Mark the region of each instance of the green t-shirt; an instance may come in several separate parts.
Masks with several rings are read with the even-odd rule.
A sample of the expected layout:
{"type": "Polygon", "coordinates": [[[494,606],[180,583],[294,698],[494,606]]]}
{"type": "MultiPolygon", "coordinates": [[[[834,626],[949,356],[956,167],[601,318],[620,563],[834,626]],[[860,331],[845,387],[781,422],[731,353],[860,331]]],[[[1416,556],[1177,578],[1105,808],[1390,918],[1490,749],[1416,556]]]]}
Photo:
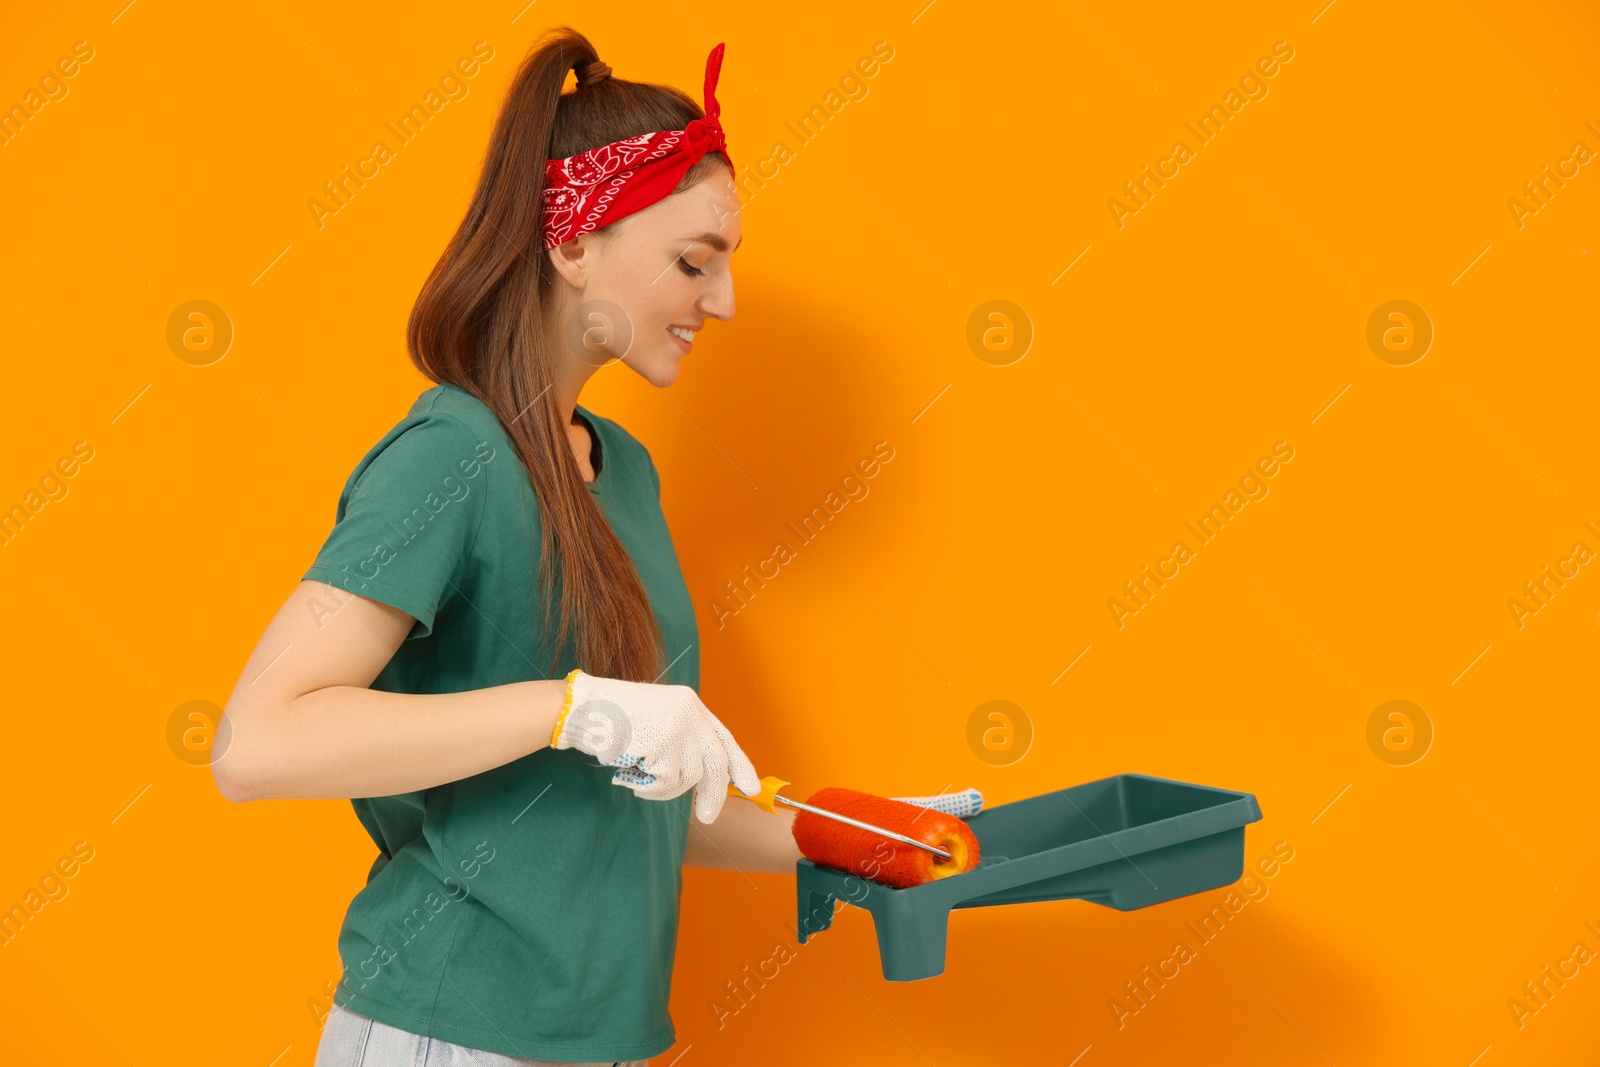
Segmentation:
{"type": "MultiPolygon", "coordinates": [[[[668,1005],[693,790],[667,802],[640,799],[587,753],[544,748],[485,773],[416,792],[351,801],[379,851],[364,886],[353,899],[338,937],[344,973],[333,1000],[341,1006],[409,1032],[518,1057],[581,1061],[642,1059],[666,1051],[676,1040],[668,1005]]],[[[541,514],[528,472],[493,412],[464,389],[444,384],[427,390],[352,472],[339,501],[335,525],[305,577],[395,606],[418,622],[370,688],[389,692],[451,693],[562,675],[580,664],[569,650],[552,672],[550,648],[541,647],[535,607],[541,514]]],[[[665,639],[669,669],[658,681],[699,687],[699,647],[695,615],[659,502],[660,480],[646,448],[618,424],[577,406],[599,444],[591,491],[635,563],[665,639]]]]}

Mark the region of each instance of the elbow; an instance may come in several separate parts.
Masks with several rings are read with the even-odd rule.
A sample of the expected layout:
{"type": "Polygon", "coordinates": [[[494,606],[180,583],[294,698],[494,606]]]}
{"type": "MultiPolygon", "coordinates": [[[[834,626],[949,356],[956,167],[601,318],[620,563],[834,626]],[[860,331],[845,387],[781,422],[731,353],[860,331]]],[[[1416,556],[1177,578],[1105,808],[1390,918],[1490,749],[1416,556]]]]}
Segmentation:
{"type": "Polygon", "coordinates": [[[240,743],[233,728],[238,716],[226,709],[218,723],[213,742],[209,766],[218,791],[229,801],[239,803],[269,796],[261,787],[259,776],[246,760],[245,746],[240,743]]]}
{"type": "Polygon", "coordinates": [[[241,803],[263,795],[259,791],[242,785],[238,776],[227,770],[218,762],[212,762],[211,768],[215,785],[223,797],[234,803],[241,803]]]}
{"type": "Polygon", "coordinates": [[[252,780],[240,773],[236,761],[213,759],[210,765],[215,785],[223,797],[232,802],[241,803],[264,795],[258,790],[247,784],[252,780]]]}
{"type": "Polygon", "coordinates": [[[220,794],[227,800],[237,803],[249,799],[238,792],[231,779],[226,776],[222,770],[220,764],[214,761],[210,764],[214,782],[220,794]]]}

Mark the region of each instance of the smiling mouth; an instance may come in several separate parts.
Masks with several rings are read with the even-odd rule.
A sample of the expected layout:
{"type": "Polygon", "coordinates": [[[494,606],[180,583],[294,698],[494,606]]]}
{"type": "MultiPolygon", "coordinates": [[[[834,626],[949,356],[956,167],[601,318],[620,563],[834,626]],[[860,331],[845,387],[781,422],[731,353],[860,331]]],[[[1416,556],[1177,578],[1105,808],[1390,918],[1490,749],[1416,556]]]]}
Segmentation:
{"type": "Polygon", "coordinates": [[[678,329],[669,326],[665,331],[681,346],[686,353],[692,348],[692,341],[693,335],[692,331],[684,330],[680,333],[678,329]],[[687,338],[682,334],[689,334],[687,338]]]}

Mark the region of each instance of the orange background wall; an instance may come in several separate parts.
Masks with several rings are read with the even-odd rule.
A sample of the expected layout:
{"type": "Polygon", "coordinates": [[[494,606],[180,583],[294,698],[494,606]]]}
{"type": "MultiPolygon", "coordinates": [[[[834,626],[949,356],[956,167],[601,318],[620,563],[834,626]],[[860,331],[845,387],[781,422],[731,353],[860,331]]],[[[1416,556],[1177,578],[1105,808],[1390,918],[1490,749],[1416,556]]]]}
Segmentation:
{"type": "Polygon", "coordinates": [[[1221,934],[1134,1014],[1111,1003],[1227,894],[1222,889],[1125,914],[1071,900],[954,913],[946,974],[917,984],[883,982],[869,916],[846,908],[826,934],[797,945],[791,877],[689,870],[672,1004],[680,1043],[655,1063],[814,1063],[820,1041],[843,1063],[923,1064],[1226,1062],[1500,1065],[1572,1062],[1600,1037],[1600,965],[1560,962],[1600,947],[1594,787],[1600,490],[1594,434],[1598,163],[1560,162],[1600,150],[1596,11],[1578,3],[1118,5],[648,4],[606,19],[595,5],[171,5],[113,2],[9,12],[0,42],[0,104],[20,100],[80,40],[94,56],[0,153],[9,253],[0,258],[14,408],[0,426],[0,504],[18,504],[81,441],[93,455],[0,555],[6,597],[9,716],[0,905],[20,903],[79,841],[93,854],[0,956],[10,1055],[84,1064],[311,1063],[337,960],[335,933],[373,851],[345,801],[227,803],[181,739],[184,704],[225,701],[250,649],[327,534],[345,475],[426,386],[404,357],[403,324],[417,288],[460,217],[506,80],[543,27],[570,21],[621,75],[699,89],[706,51],[728,42],[721,94],[735,162],[769,169],[747,187],[735,320],[709,329],[668,392],[614,364],[582,396],[650,447],[702,629],[704,695],[767,775],[891,794],[978,786],[992,805],[1130,771],[1254,792],[1266,817],[1247,831],[1246,860],[1294,850],[1221,934]],[[479,40],[495,50],[469,87],[320,229],[306,205],[479,40]],[[895,456],[819,538],[719,629],[715,601],[881,440],[895,456]],[[227,355],[205,367],[179,360],[165,335],[175,309],[195,298],[215,303],[235,330],[227,355]],[[1280,441],[1294,454],[1203,548],[1185,531],[1280,441]],[[1209,145],[1186,130],[1280,41],[1293,52],[1209,145]],[[1389,300],[1409,300],[1433,328],[1429,350],[1368,346],[1368,320],[1389,300]],[[968,721],[989,700],[1013,701],[1032,736],[1026,751],[969,747],[968,721]],[[1183,538],[1196,553],[1121,625],[1107,603],[1183,538]],[[1121,226],[1108,202],[1183,139],[1194,155],[1121,226]],[[1029,348],[969,346],[972,318],[1002,299],[1029,348]],[[1398,699],[1430,747],[1368,743],[1374,712],[1398,699]],[[1536,213],[1508,207],[1547,166],[1578,170],[1536,213]],[[1508,607],[1548,565],[1577,571],[1536,613],[1508,607]],[[739,1007],[724,985],[781,954],[779,974],[739,1007]],[[1578,971],[1537,1009],[1523,989],[1548,965],[1578,971]],[[807,144],[788,125],[829,103],[838,111],[807,144]],[[845,78],[881,41],[893,54],[871,78],[845,78]]]}

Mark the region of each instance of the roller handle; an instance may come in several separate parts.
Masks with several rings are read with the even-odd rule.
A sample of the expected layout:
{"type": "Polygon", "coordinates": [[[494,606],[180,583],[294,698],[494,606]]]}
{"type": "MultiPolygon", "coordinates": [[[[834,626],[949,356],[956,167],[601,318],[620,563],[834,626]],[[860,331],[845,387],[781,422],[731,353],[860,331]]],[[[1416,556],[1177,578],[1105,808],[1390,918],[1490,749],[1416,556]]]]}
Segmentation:
{"type": "Polygon", "coordinates": [[[728,795],[741,797],[749,800],[771,814],[776,814],[775,805],[778,790],[792,783],[775,776],[767,776],[761,779],[761,792],[753,796],[746,794],[735,785],[730,783],[728,790],[728,795]]]}
{"type": "Polygon", "coordinates": [[[768,776],[762,779],[762,791],[754,796],[747,795],[735,785],[729,784],[729,795],[742,797],[755,803],[769,813],[776,814],[775,804],[779,803],[902,842],[932,854],[946,861],[951,859],[950,852],[903,834],[812,805],[776,795],[777,791],[790,783],[775,776],[768,776]]]}

